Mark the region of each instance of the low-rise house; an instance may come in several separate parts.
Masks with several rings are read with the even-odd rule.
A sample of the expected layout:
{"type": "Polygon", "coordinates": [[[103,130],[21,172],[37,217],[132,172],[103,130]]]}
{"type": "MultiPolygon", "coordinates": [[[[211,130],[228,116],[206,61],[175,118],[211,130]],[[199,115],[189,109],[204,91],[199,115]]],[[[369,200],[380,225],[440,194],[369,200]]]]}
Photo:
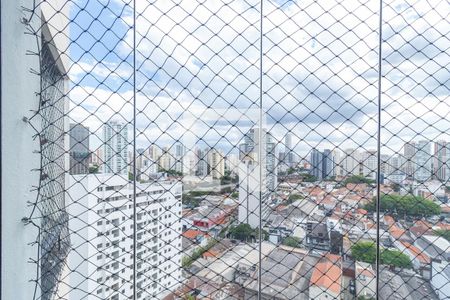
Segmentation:
{"type": "Polygon", "coordinates": [[[342,268],[341,257],[336,255],[330,254],[326,254],[315,266],[312,274],[310,282],[309,295],[309,299],[313,300],[318,300],[339,299],[341,294],[342,286],[342,268]]]}
{"type": "MultiPolygon", "coordinates": [[[[221,284],[233,282],[235,278],[237,270],[247,270],[253,268],[258,264],[259,258],[259,250],[257,245],[245,244],[239,244],[222,254],[219,259],[214,260],[198,272],[197,271],[197,276],[209,281],[221,284]]],[[[272,243],[264,242],[261,244],[262,256],[264,257],[276,247],[272,243]]]]}
{"type": "Polygon", "coordinates": [[[356,296],[359,297],[371,298],[375,298],[376,294],[376,280],[375,273],[371,265],[367,263],[363,262],[355,261],[355,272],[356,292],[356,296]]]}
{"type": "Polygon", "coordinates": [[[226,251],[235,246],[238,242],[237,240],[226,239],[222,239],[219,241],[212,247],[207,251],[203,253],[202,257],[206,260],[214,261],[216,259],[223,255],[226,251]]]}
{"type": "Polygon", "coordinates": [[[433,260],[432,264],[432,268],[431,284],[433,288],[436,292],[440,300],[450,299],[450,263],[447,261],[433,260]]]}
{"type": "Polygon", "coordinates": [[[301,199],[303,200],[298,200],[294,202],[285,208],[279,211],[279,214],[285,218],[289,218],[291,220],[295,223],[299,224],[301,223],[305,223],[309,216],[317,214],[324,214],[315,203],[306,199],[301,199]]]}
{"type": "Polygon", "coordinates": [[[199,247],[203,247],[206,246],[210,237],[208,234],[202,231],[189,229],[191,230],[187,230],[182,233],[182,244],[183,254],[187,256],[192,255],[194,250],[199,247]]]}
{"type": "Polygon", "coordinates": [[[420,299],[435,300],[439,299],[433,290],[429,282],[422,277],[417,275],[414,271],[397,270],[391,271],[387,266],[381,266],[380,269],[380,278],[379,276],[380,285],[378,293],[378,299],[383,300],[401,299],[402,300],[416,300],[420,299]]]}
{"type": "Polygon", "coordinates": [[[404,241],[409,243],[413,243],[414,242],[413,239],[409,236],[408,231],[402,228],[401,228],[395,224],[391,226],[390,226],[388,230],[390,235],[391,242],[394,243],[397,241],[404,241]]]}
{"type": "MultiPolygon", "coordinates": [[[[450,205],[448,204],[442,204],[441,207],[441,215],[447,218],[449,218],[450,216],[450,205]]],[[[447,194],[447,198],[450,198],[450,194],[447,194]]]]}
{"type": "Polygon", "coordinates": [[[341,223],[341,219],[338,215],[334,214],[331,215],[331,216],[327,218],[327,226],[332,229],[336,231],[342,232],[341,223]]]}
{"type": "MultiPolygon", "coordinates": [[[[267,255],[261,262],[261,270],[262,274],[261,281],[261,299],[268,300],[286,300],[290,299],[309,300],[309,283],[315,266],[320,259],[320,256],[311,254],[307,250],[283,246],[279,246],[267,255]]],[[[258,268],[244,276],[243,284],[245,291],[245,295],[244,299],[256,299],[259,293],[258,276],[258,268]]]]}
{"type": "Polygon", "coordinates": [[[393,243],[399,250],[410,258],[414,268],[416,270],[427,280],[431,279],[431,259],[426,253],[415,246],[407,242],[403,241],[397,241],[393,243]]]}
{"type": "Polygon", "coordinates": [[[305,244],[308,248],[317,250],[328,251],[330,250],[330,239],[327,224],[325,223],[308,222],[306,230],[306,242],[305,244]]]}
{"type": "Polygon", "coordinates": [[[232,283],[222,284],[218,284],[214,282],[211,282],[200,277],[194,275],[184,282],[182,286],[162,299],[163,300],[176,300],[193,298],[196,299],[206,299],[223,300],[230,299],[230,297],[235,297],[238,299],[242,299],[243,295],[242,287],[232,283]]]}
{"type": "Polygon", "coordinates": [[[326,210],[331,211],[335,209],[339,202],[338,203],[338,199],[331,195],[328,195],[322,199],[320,199],[316,201],[317,205],[321,206],[322,207],[326,210]]]}
{"type": "Polygon", "coordinates": [[[354,183],[348,183],[346,186],[347,190],[357,193],[359,193],[366,194],[368,190],[369,189],[367,184],[363,183],[358,183],[360,184],[354,183]]]}
{"type": "Polygon", "coordinates": [[[414,226],[410,227],[409,230],[410,233],[414,239],[415,239],[426,234],[433,234],[432,227],[428,222],[421,220],[414,222],[414,226]]]}
{"type": "Polygon", "coordinates": [[[225,208],[226,207],[218,207],[204,206],[199,208],[197,213],[190,216],[193,226],[198,228],[202,230],[209,230],[217,225],[222,224],[225,219],[232,213],[233,209],[229,207],[225,208]]]}
{"type": "Polygon", "coordinates": [[[417,237],[414,244],[422,251],[430,257],[434,259],[445,260],[450,261],[450,242],[444,238],[439,236],[433,235],[422,235],[424,236],[417,237]]]}
{"type": "Polygon", "coordinates": [[[393,217],[388,215],[384,215],[383,217],[383,221],[384,225],[385,225],[389,227],[394,225],[395,223],[395,221],[393,217]]]}

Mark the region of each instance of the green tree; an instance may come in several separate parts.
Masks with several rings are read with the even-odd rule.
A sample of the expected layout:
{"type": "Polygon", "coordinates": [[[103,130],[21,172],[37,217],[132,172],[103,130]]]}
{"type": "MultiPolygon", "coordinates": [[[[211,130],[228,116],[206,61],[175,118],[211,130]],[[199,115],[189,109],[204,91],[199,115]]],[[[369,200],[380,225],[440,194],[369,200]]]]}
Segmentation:
{"type": "Polygon", "coordinates": [[[382,249],[380,259],[382,264],[394,266],[404,268],[410,268],[412,267],[412,263],[409,257],[405,254],[400,251],[396,250],[382,249]]]}
{"type": "Polygon", "coordinates": [[[392,182],[391,187],[393,190],[393,191],[398,193],[398,191],[399,193],[401,189],[401,185],[398,183],[393,183],[392,182]]]}
{"type": "MultiPolygon", "coordinates": [[[[262,236],[263,240],[266,240],[266,242],[269,238],[269,233],[267,231],[263,230],[262,231],[262,236]]],[[[259,238],[259,229],[255,229],[255,238],[259,238]]]]}
{"type": "Polygon", "coordinates": [[[206,245],[207,246],[201,247],[201,246],[195,249],[191,255],[185,256],[182,257],[182,266],[183,268],[187,268],[191,266],[193,262],[199,258],[206,252],[212,248],[212,247],[218,243],[218,241],[214,239],[210,239],[206,245]]]}
{"type": "Polygon", "coordinates": [[[165,173],[170,176],[183,176],[183,173],[172,169],[169,170],[163,169],[162,168],[158,171],[165,173]]]}
{"type": "MultiPolygon", "coordinates": [[[[396,250],[385,249],[381,249],[380,260],[381,264],[405,268],[411,268],[412,263],[408,256],[400,251],[396,250]]],[[[351,247],[352,257],[356,260],[361,261],[372,264],[375,263],[376,257],[376,246],[374,242],[358,242],[351,247]]]]}
{"type": "Polygon", "coordinates": [[[375,182],[375,180],[367,178],[363,176],[359,175],[354,175],[345,179],[343,183],[344,185],[345,186],[350,183],[355,184],[374,184],[375,182]]]}
{"type": "Polygon", "coordinates": [[[293,168],[291,167],[287,170],[287,174],[289,175],[294,173],[297,171],[293,168]]]}
{"type": "Polygon", "coordinates": [[[229,171],[227,170],[224,175],[220,179],[221,184],[223,185],[233,183],[237,183],[239,180],[238,176],[237,176],[233,174],[229,171]]]}
{"type": "Polygon", "coordinates": [[[298,247],[300,244],[300,239],[296,237],[286,237],[282,242],[282,244],[291,247],[298,247]]]}
{"type": "Polygon", "coordinates": [[[98,173],[99,169],[99,166],[98,165],[94,165],[90,167],[89,168],[89,172],[90,174],[94,174],[98,173]]]}
{"type": "MultiPolygon", "coordinates": [[[[230,237],[243,241],[248,241],[255,240],[259,238],[259,230],[258,228],[254,229],[249,225],[245,223],[243,223],[233,227],[229,230],[230,237]]],[[[264,230],[262,232],[262,236],[264,240],[268,240],[269,236],[268,232],[264,230]]]]}
{"type": "Polygon", "coordinates": [[[232,237],[236,239],[238,239],[242,241],[246,241],[250,239],[254,236],[255,231],[253,230],[249,224],[243,223],[231,228],[229,232],[232,237]]]}
{"type": "Polygon", "coordinates": [[[305,182],[313,182],[317,181],[317,178],[314,176],[310,174],[306,173],[304,174],[302,174],[303,180],[305,182]]]}
{"type": "Polygon", "coordinates": [[[194,207],[198,207],[203,199],[202,195],[203,196],[212,195],[220,195],[220,193],[212,191],[189,191],[191,192],[184,193],[182,197],[182,203],[189,206],[194,207]]]}
{"type": "MultiPolygon", "coordinates": [[[[409,196],[391,195],[383,195],[380,200],[380,211],[385,212],[392,214],[413,216],[417,217],[422,216],[426,217],[440,214],[441,210],[440,206],[432,201],[424,198],[410,195],[409,196]]],[[[364,207],[369,211],[375,211],[376,203],[376,197],[364,207]]]]}
{"type": "Polygon", "coordinates": [[[436,235],[441,236],[449,241],[450,241],[450,230],[436,230],[434,231],[436,235]]]}
{"type": "Polygon", "coordinates": [[[352,255],[355,260],[362,261],[368,263],[375,263],[376,255],[376,247],[374,242],[358,242],[351,247],[351,251],[352,255]]]}
{"type": "Polygon", "coordinates": [[[289,204],[301,199],[305,199],[304,198],[302,195],[298,194],[291,194],[288,198],[287,203],[289,204]]]}

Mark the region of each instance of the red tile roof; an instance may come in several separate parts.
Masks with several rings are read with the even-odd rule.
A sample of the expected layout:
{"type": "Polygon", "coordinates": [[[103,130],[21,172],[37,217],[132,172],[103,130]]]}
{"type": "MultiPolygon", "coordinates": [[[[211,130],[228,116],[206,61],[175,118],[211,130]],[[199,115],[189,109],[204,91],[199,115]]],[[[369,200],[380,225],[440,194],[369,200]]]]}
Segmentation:
{"type": "Polygon", "coordinates": [[[384,221],[387,225],[391,226],[395,224],[395,219],[394,221],[393,217],[386,215],[384,217],[384,221]]]}
{"type": "Polygon", "coordinates": [[[375,273],[373,269],[372,269],[370,265],[366,268],[364,266],[357,264],[356,265],[356,272],[359,274],[369,278],[375,278],[375,273]]]}
{"type": "Polygon", "coordinates": [[[357,213],[365,215],[367,215],[368,212],[366,211],[368,210],[362,209],[361,208],[357,210],[357,213]]]}
{"type": "Polygon", "coordinates": [[[405,241],[401,242],[406,249],[408,249],[413,256],[418,259],[421,263],[426,264],[432,263],[430,257],[425,254],[419,249],[413,245],[407,242],[403,242],[405,241]]]}
{"type": "Polygon", "coordinates": [[[450,206],[448,205],[441,205],[441,211],[444,213],[450,213],[450,206]]]}
{"type": "Polygon", "coordinates": [[[406,231],[403,229],[402,229],[395,225],[392,225],[389,229],[389,231],[391,235],[394,239],[399,240],[406,238],[407,238],[406,231]]]}
{"type": "Polygon", "coordinates": [[[441,223],[436,224],[436,228],[437,227],[442,230],[450,230],[450,224],[444,223],[441,222],[441,223]]]}
{"type": "Polygon", "coordinates": [[[183,233],[183,237],[190,239],[194,239],[198,236],[201,235],[206,237],[209,236],[205,233],[201,231],[197,230],[188,230],[184,232],[183,233]]]}
{"type": "Polygon", "coordinates": [[[341,290],[342,269],[341,268],[341,257],[336,255],[331,254],[327,254],[315,267],[310,281],[310,285],[316,285],[327,290],[329,290],[335,294],[340,294],[341,290]]]}
{"type": "Polygon", "coordinates": [[[205,258],[214,257],[218,257],[220,254],[220,252],[216,250],[212,249],[209,250],[203,254],[204,259],[205,258]]]}

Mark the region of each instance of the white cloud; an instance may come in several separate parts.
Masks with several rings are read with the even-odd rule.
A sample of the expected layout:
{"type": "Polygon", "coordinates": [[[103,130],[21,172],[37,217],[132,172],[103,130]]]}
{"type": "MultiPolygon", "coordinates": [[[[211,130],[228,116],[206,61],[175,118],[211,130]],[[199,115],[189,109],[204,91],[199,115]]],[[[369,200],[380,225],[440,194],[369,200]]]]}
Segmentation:
{"type": "MultiPolygon", "coordinates": [[[[304,146],[321,142],[324,146],[348,141],[374,147],[376,134],[378,51],[378,2],[365,0],[323,1],[304,0],[300,1],[264,1],[263,72],[263,107],[267,117],[267,124],[280,139],[287,130],[292,130],[304,146]]],[[[139,92],[137,102],[140,113],[138,123],[143,132],[143,140],[152,141],[163,135],[166,142],[182,136],[206,136],[230,143],[240,138],[238,131],[223,138],[232,126],[244,132],[239,123],[234,123],[229,113],[213,128],[209,128],[215,122],[203,112],[231,107],[242,112],[259,107],[259,1],[218,1],[159,0],[155,1],[137,1],[137,85],[139,92]]],[[[391,136],[399,133],[406,140],[419,131],[442,136],[441,132],[449,126],[449,85],[448,22],[446,18],[450,12],[450,7],[442,1],[394,1],[384,6],[383,45],[383,120],[391,119],[383,133],[384,140],[397,147],[402,143],[401,139],[391,136]]],[[[88,119],[107,119],[127,102],[120,114],[129,116],[132,92],[122,90],[113,95],[100,85],[98,89],[75,87],[73,99],[85,99],[86,110],[94,114],[88,119]]],[[[127,65],[102,61],[100,65],[94,62],[76,62],[70,75],[78,79],[87,71],[100,81],[117,68],[116,84],[120,84],[131,71],[127,65]]],[[[122,54],[131,52],[132,32],[129,31],[119,50],[122,54]]],[[[128,26],[133,25],[129,11],[122,21],[128,26]]]]}

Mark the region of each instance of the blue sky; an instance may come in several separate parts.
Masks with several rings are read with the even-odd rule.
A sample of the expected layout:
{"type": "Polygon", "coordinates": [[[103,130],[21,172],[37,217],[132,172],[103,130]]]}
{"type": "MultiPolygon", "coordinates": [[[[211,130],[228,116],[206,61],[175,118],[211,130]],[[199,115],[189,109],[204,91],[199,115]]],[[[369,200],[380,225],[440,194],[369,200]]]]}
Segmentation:
{"type": "MultiPolygon", "coordinates": [[[[137,65],[136,69],[139,145],[144,147],[150,143],[170,144],[179,139],[189,142],[203,136],[210,145],[220,144],[224,148],[235,146],[249,127],[246,112],[259,109],[259,1],[173,1],[137,1],[137,65]],[[221,115],[214,114],[213,110],[225,112],[221,115]]],[[[342,149],[360,144],[367,149],[375,148],[378,70],[378,2],[361,0],[315,2],[317,1],[268,1],[264,2],[263,72],[263,99],[264,125],[280,140],[291,130],[298,152],[309,151],[310,147],[327,148],[337,146],[342,149]]],[[[386,150],[398,149],[405,140],[425,138],[448,138],[449,90],[448,22],[444,19],[450,11],[444,1],[393,1],[384,7],[383,82],[383,139],[386,143],[386,150]]],[[[83,121],[96,133],[103,122],[111,117],[131,122],[133,93],[132,11],[126,1],[78,1],[71,9],[71,54],[73,66],[70,71],[73,85],[70,95],[74,109],[71,115],[75,121],[83,121]]]]}

